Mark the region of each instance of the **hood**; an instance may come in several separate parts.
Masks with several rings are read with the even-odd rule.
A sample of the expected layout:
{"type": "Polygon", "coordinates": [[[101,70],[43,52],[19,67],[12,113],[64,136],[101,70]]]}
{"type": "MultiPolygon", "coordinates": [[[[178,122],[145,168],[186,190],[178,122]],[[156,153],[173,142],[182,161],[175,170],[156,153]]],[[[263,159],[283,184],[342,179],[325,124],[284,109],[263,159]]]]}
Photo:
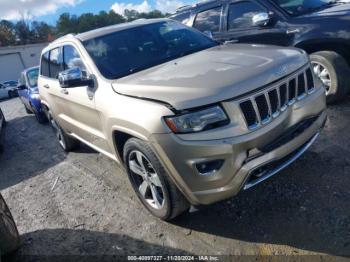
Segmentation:
{"type": "Polygon", "coordinates": [[[344,3],[340,3],[321,10],[308,14],[307,14],[302,17],[310,17],[329,16],[349,16],[350,14],[350,1],[344,1],[344,3]]]}
{"type": "Polygon", "coordinates": [[[279,79],[297,70],[308,62],[308,57],[303,51],[293,48],[284,48],[273,46],[251,45],[231,44],[233,45],[226,45],[218,46],[183,57],[171,61],[139,72],[119,79],[112,83],[113,89],[118,93],[126,95],[162,101],[172,105],[175,109],[182,110],[214,103],[228,99],[233,98],[256,89],[279,79]]]}

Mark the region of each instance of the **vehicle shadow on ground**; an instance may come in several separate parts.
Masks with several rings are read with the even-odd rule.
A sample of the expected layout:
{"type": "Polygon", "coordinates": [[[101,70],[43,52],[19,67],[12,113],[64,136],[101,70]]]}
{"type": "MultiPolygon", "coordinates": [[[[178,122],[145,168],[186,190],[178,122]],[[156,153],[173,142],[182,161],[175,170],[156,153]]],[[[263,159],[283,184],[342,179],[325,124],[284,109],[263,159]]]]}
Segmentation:
{"type": "Polygon", "coordinates": [[[115,234],[85,230],[59,229],[46,229],[25,234],[21,236],[21,246],[18,251],[4,259],[4,261],[94,261],[114,261],[127,260],[126,256],[139,255],[191,255],[188,252],[173,248],[153,244],[124,235],[115,234]]]}
{"type": "Polygon", "coordinates": [[[17,118],[7,121],[7,124],[5,128],[4,151],[0,156],[0,190],[10,187],[39,174],[63,161],[65,157],[65,153],[59,147],[56,137],[48,124],[42,125],[38,123],[33,115],[28,115],[23,117],[17,118]]]}
{"type": "Polygon", "coordinates": [[[334,159],[329,152],[309,152],[295,164],[275,177],[251,190],[242,192],[232,199],[206,207],[198,212],[184,215],[178,218],[174,223],[179,226],[206,233],[232,239],[257,243],[284,245],[304,250],[342,256],[350,256],[350,179],[348,175],[350,171],[350,166],[348,161],[347,171],[343,170],[345,156],[349,153],[339,148],[333,148],[333,152],[338,150],[338,159],[334,159]]]}

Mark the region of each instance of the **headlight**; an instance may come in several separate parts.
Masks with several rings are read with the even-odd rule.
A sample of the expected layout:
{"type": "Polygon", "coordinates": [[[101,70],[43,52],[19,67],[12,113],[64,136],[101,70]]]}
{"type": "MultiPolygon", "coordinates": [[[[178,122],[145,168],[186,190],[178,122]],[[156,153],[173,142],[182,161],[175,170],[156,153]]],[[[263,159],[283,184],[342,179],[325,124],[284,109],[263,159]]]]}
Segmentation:
{"type": "Polygon", "coordinates": [[[169,128],[175,133],[185,133],[198,132],[218,127],[227,124],[229,120],[223,109],[219,106],[214,106],[212,107],[193,112],[182,114],[184,115],[173,116],[169,117],[165,117],[165,121],[169,128]]]}

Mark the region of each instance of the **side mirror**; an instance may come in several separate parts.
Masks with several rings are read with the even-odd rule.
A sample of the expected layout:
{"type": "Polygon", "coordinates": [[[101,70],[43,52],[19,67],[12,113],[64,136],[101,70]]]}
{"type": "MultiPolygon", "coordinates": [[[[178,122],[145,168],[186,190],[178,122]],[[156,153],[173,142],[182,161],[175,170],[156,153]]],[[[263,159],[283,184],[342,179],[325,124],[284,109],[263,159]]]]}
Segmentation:
{"type": "Polygon", "coordinates": [[[269,23],[271,19],[270,15],[268,13],[262,12],[257,14],[252,17],[252,22],[254,26],[261,26],[259,27],[267,26],[269,23]]]}
{"type": "Polygon", "coordinates": [[[70,88],[82,86],[86,86],[93,87],[94,83],[93,79],[92,79],[87,76],[87,72],[82,70],[78,67],[74,67],[76,68],[69,69],[59,73],[58,78],[61,88],[70,88]]]}
{"type": "Polygon", "coordinates": [[[207,36],[211,38],[212,39],[213,39],[213,35],[211,31],[204,31],[203,33],[207,36]]]}
{"type": "Polygon", "coordinates": [[[17,85],[17,90],[23,90],[27,89],[26,85],[19,85],[18,87],[17,85]]]}

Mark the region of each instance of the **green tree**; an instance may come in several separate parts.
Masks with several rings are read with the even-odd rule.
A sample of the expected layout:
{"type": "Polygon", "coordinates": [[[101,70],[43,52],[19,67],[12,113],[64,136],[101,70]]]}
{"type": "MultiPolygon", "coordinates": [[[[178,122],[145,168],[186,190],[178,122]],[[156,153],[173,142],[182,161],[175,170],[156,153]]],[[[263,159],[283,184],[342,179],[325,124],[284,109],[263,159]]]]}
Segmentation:
{"type": "Polygon", "coordinates": [[[12,22],[6,20],[2,20],[1,22],[0,20],[0,46],[3,46],[14,45],[16,41],[15,40],[15,35],[14,26],[12,22]]]}
{"type": "Polygon", "coordinates": [[[70,33],[78,33],[78,20],[76,16],[72,16],[68,13],[64,13],[62,14],[61,14],[57,22],[56,23],[56,29],[58,36],[64,35],[70,33]]]}
{"type": "Polygon", "coordinates": [[[28,24],[25,20],[21,20],[16,23],[14,27],[15,35],[17,44],[19,44],[23,45],[32,43],[33,38],[34,40],[33,32],[31,31],[29,23],[28,24]]]}
{"type": "Polygon", "coordinates": [[[33,37],[32,42],[37,43],[43,42],[47,42],[49,40],[49,36],[54,34],[54,29],[46,23],[44,22],[33,21],[31,25],[32,37],[33,37]]]}

